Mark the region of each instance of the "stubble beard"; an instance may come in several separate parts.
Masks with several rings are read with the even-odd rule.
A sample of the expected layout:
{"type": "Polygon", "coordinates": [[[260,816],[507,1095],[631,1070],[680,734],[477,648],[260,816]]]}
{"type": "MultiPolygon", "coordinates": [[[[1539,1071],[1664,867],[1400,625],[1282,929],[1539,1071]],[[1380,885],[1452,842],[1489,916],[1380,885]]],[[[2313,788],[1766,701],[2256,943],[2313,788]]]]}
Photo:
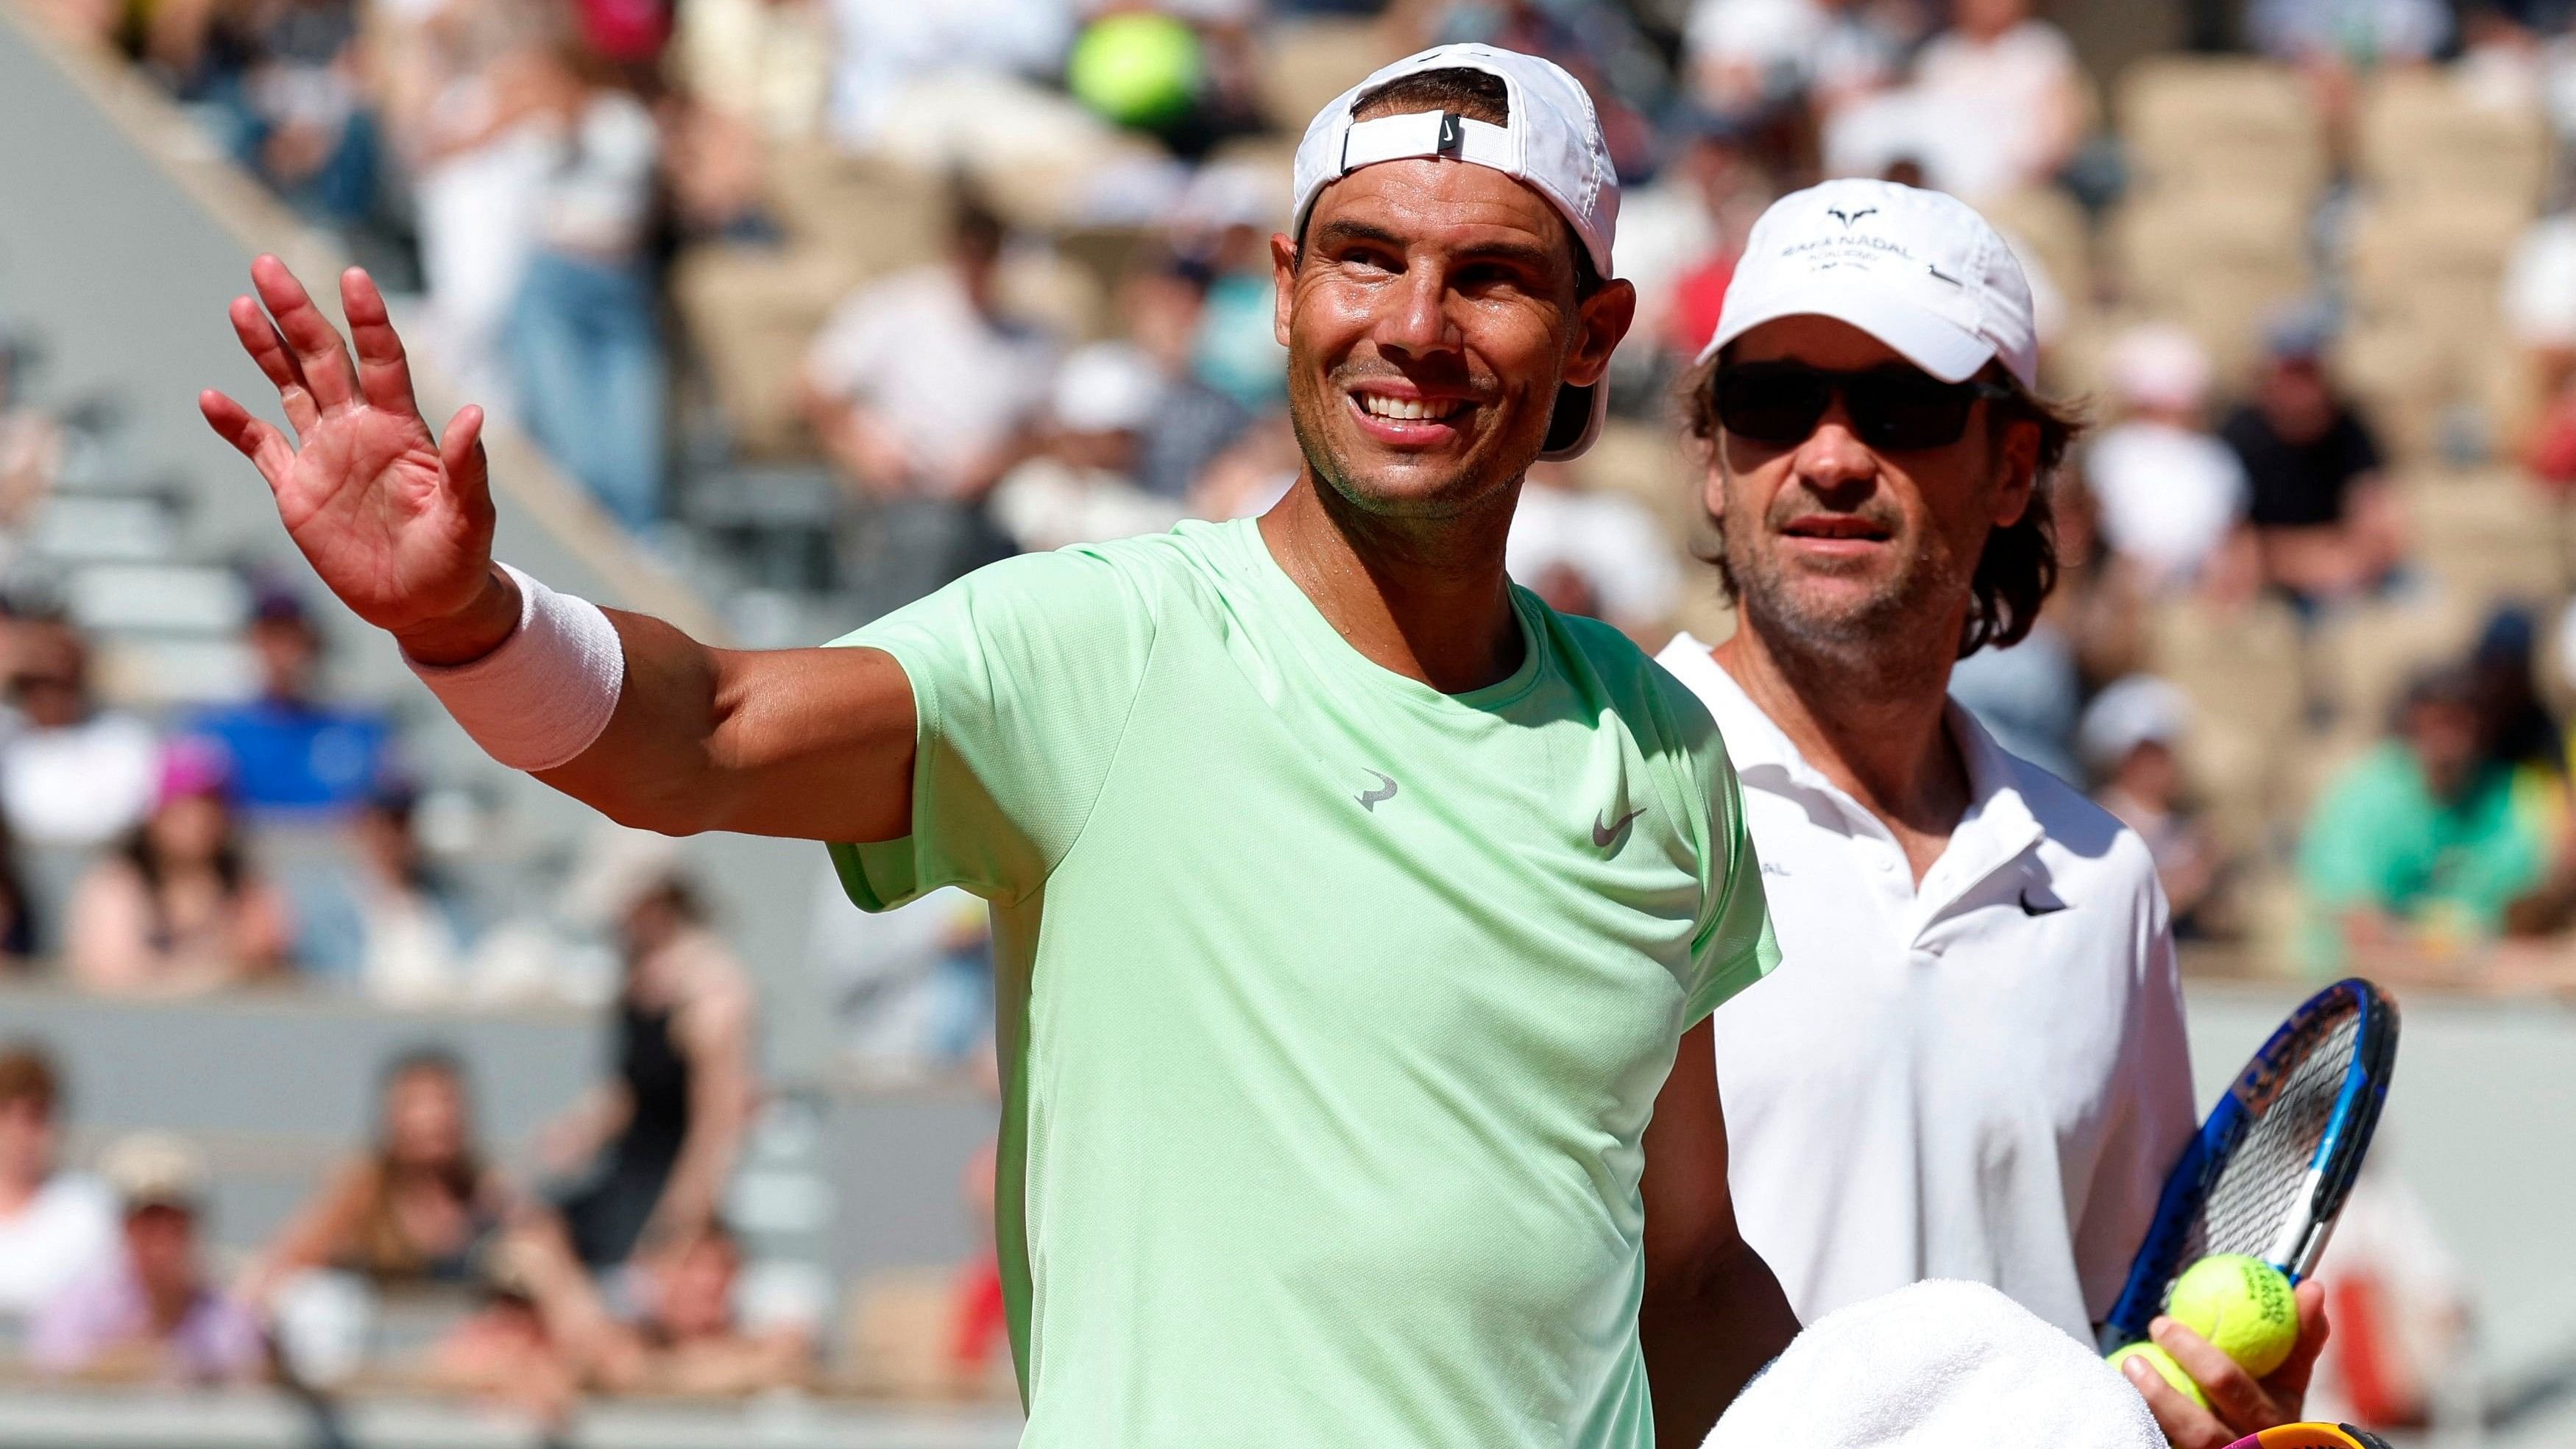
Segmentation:
{"type": "Polygon", "coordinates": [[[1481,459],[1471,452],[1450,476],[1429,489],[1388,490],[1370,488],[1358,480],[1336,449],[1334,428],[1327,411],[1343,406],[1344,380],[1336,373],[1317,386],[1291,382],[1288,416],[1305,466],[1331,495],[1359,512],[1389,520],[1443,521],[1478,513],[1514,496],[1514,486],[1526,472],[1527,464],[1498,479],[1482,476],[1481,459]]]}
{"type": "MultiPolygon", "coordinates": [[[[1722,531],[1724,569],[1742,618],[1786,664],[1800,659],[1838,675],[1891,678],[1928,667],[1946,672],[1954,659],[1956,637],[1930,638],[1931,631],[1953,617],[1971,579],[1935,532],[1896,536],[1897,567],[1863,594],[1841,593],[1829,601],[1817,599],[1766,545],[1779,536],[1731,504],[1722,531]]],[[[1833,577],[1829,570],[1814,570],[1808,577],[1833,577]]]]}

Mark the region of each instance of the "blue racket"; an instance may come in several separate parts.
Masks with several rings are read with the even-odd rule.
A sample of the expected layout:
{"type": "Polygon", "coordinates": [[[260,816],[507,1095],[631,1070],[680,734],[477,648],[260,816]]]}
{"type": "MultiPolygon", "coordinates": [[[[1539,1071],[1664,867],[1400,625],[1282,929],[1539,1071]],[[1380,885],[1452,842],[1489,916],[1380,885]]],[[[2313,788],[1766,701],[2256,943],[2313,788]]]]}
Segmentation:
{"type": "Polygon", "coordinates": [[[2393,1070],[2399,1034],[2399,1015],[2389,998],[2369,981],[2351,978],[2332,985],[2299,1006],[2257,1053],[2210,1114],[2165,1181],[2156,1214],[2100,1335],[2105,1352],[2146,1338],[2149,1321],[2162,1311],[2175,1278],[2204,1255],[2230,1253],[2258,1256],[2296,1283],[2312,1272],[2368,1150],[2393,1070]]]}

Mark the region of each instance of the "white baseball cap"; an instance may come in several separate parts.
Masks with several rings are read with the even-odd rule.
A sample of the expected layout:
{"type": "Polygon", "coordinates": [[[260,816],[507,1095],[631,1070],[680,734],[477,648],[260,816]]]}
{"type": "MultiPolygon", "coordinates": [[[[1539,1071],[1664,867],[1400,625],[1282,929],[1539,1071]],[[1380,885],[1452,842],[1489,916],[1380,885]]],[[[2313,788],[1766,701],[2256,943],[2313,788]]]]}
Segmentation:
{"type": "MultiPolygon", "coordinates": [[[[1391,160],[1446,157],[1498,170],[1538,191],[1569,222],[1601,277],[1610,278],[1619,195],[1616,175],[1591,97],[1573,76],[1547,59],[1482,44],[1462,42],[1424,50],[1376,71],[1320,111],[1305,132],[1294,161],[1291,236],[1302,242],[1306,222],[1319,195],[1330,183],[1364,166],[1391,160]],[[1363,96],[1407,76],[1447,69],[1473,70],[1495,76],[1505,84],[1508,125],[1498,126],[1443,111],[1397,114],[1355,122],[1351,116],[1363,96]]],[[[1582,454],[1599,434],[1606,414],[1607,387],[1596,385],[1562,388],[1542,459],[1567,460],[1582,454]]]]}
{"type": "Polygon", "coordinates": [[[1756,220],[1726,295],[1717,329],[1700,356],[1703,361],[1758,325],[1788,316],[1819,315],[1846,322],[1878,339],[1933,376],[1949,382],[1965,381],[1994,359],[2027,389],[2037,387],[2037,340],[2031,287],[2009,244],[1980,214],[1951,195],[1878,180],[1840,178],[1778,199],[1756,220]]]}

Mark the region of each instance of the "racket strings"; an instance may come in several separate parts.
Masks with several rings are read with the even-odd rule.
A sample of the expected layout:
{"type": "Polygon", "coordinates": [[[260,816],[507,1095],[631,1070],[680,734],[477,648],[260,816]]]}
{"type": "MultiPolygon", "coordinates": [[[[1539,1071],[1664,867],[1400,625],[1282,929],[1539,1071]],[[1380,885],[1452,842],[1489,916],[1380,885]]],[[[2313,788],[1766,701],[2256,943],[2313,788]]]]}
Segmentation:
{"type": "Polygon", "coordinates": [[[2211,1253],[2266,1254],[2287,1219],[2304,1208],[2301,1200],[2317,1150],[2329,1126],[2353,1060],[2360,1023],[2359,1013],[2344,1012],[2292,1069],[2267,1106],[2262,1109],[2212,1185],[2203,1211],[2188,1237],[2178,1268],[2211,1253]]]}

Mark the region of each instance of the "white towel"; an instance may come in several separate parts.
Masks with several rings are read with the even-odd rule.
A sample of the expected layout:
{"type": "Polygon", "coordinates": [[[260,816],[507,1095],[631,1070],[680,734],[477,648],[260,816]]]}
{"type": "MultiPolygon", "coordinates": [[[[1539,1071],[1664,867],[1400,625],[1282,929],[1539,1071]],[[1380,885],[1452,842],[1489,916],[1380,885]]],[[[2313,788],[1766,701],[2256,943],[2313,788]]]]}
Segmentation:
{"type": "Polygon", "coordinates": [[[1933,1279],[1843,1308],[1804,1330],[1772,1366],[1748,1386],[1712,1431],[1705,1449],[2046,1449],[2163,1449],[2165,1441],[2137,1390],[2086,1347],[1989,1286],[1933,1279]]]}

